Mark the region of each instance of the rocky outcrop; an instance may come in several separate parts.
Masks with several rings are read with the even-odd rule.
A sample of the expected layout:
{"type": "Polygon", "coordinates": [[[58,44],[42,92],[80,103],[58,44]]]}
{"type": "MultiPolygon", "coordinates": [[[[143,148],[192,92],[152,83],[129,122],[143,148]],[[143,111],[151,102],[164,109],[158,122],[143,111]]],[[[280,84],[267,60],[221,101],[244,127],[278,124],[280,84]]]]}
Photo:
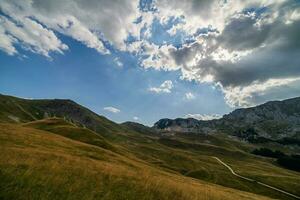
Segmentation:
{"type": "Polygon", "coordinates": [[[255,133],[256,137],[263,137],[269,139],[279,139],[287,137],[300,138],[300,97],[297,98],[289,99],[282,101],[272,101],[255,107],[238,109],[224,116],[220,119],[218,119],[207,121],[198,120],[190,118],[186,119],[179,118],[174,120],[170,119],[162,119],[154,124],[154,128],[161,131],[188,132],[204,133],[223,132],[233,135],[237,135],[241,137],[245,137],[245,133],[255,133]]]}

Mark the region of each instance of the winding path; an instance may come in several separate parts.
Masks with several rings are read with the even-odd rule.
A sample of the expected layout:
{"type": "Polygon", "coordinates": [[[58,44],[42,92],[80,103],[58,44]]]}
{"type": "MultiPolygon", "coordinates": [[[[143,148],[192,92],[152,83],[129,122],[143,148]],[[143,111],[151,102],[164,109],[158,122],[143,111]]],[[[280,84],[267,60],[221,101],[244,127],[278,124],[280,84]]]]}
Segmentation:
{"type": "Polygon", "coordinates": [[[300,199],[300,197],[283,190],[280,189],[269,185],[255,180],[253,179],[248,178],[240,175],[234,172],[232,168],[217,157],[212,157],[215,159],[227,168],[228,168],[231,173],[236,176],[240,178],[248,181],[253,182],[258,184],[269,188],[275,190],[284,194],[292,197],[298,199],[300,199]]]}

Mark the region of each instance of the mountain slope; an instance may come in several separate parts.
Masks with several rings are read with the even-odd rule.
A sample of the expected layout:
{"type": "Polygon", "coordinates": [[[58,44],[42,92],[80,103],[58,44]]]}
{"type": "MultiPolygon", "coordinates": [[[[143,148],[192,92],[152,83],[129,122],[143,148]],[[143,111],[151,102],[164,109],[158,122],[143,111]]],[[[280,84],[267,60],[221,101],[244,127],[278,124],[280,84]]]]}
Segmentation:
{"type": "Polygon", "coordinates": [[[118,151],[115,147],[99,134],[96,133],[86,128],[79,127],[73,124],[69,123],[62,119],[58,118],[46,118],[48,119],[39,120],[22,124],[22,126],[27,127],[35,128],[36,129],[48,131],[65,137],[85,143],[90,144],[104,148],[113,151],[118,151]]]}
{"type": "MultiPolygon", "coordinates": [[[[298,172],[291,171],[277,166],[273,159],[256,156],[249,153],[258,146],[233,139],[226,134],[190,134],[161,134],[150,128],[137,123],[129,122],[117,124],[105,118],[101,121],[96,118],[94,122],[99,127],[106,127],[106,123],[114,127],[106,131],[95,131],[90,129],[84,124],[78,122],[74,116],[82,118],[91,112],[75,103],[71,107],[65,102],[70,100],[25,100],[17,98],[4,96],[0,105],[1,126],[0,130],[6,135],[1,138],[3,144],[13,139],[8,145],[3,145],[5,152],[18,147],[18,153],[26,153],[28,148],[20,145],[25,142],[27,146],[38,152],[45,150],[43,146],[35,144],[35,137],[42,137],[41,141],[46,140],[45,135],[51,134],[63,141],[67,139],[73,142],[91,146],[84,154],[81,148],[67,146],[66,149],[76,153],[76,164],[87,158],[93,160],[101,158],[103,154],[94,149],[100,148],[111,155],[116,155],[121,159],[117,161],[106,156],[103,163],[98,165],[106,165],[107,162],[118,167],[123,166],[125,161],[130,160],[130,170],[136,172],[138,168],[155,170],[149,176],[165,180],[173,184],[173,178],[183,180],[188,184],[201,183],[202,187],[213,184],[224,186],[229,190],[236,189],[261,195],[282,199],[291,199],[285,195],[269,189],[244,180],[240,180],[235,177],[212,157],[216,156],[228,164],[241,175],[258,180],[282,189],[294,194],[300,194],[300,176],[298,172]],[[51,110],[62,117],[47,118],[37,114],[49,112],[48,106],[50,101],[55,102],[61,102],[56,107],[50,106],[51,110]],[[69,110],[79,108],[76,114],[69,110]],[[12,138],[15,132],[20,132],[14,138],[12,138]],[[32,138],[32,133],[37,134],[32,138]],[[22,110],[16,104],[21,105],[22,110]],[[11,106],[3,106],[11,103],[11,106]],[[16,117],[11,119],[9,115],[16,117]],[[33,120],[39,117],[43,119],[33,120]],[[19,122],[15,120],[18,116],[19,122]]],[[[65,151],[60,141],[56,141],[58,145],[48,148],[47,156],[42,158],[45,160],[65,151]]],[[[141,190],[135,187],[127,189],[128,182],[121,182],[130,193],[139,196],[140,191],[145,192],[151,196],[145,199],[152,199],[157,189],[141,190]]],[[[184,185],[179,196],[183,199],[201,199],[194,191],[184,189],[184,185]],[[191,192],[197,195],[192,197],[187,194],[191,192]]],[[[155,196],[159,199],[172,199],[170,192],[177,193],[163,184],[158,187],[166,187],[166,191],[161,191],[168,196],[155,196]]],[[[138,180],[148,178],[140,174],[135,174],[130,177],[130,187],[138,180]]],[[[68,166],[69,170],[82,170],[85,165],[89,165],[90,160],[79,166],[68,166]]],[[[59,159],[55,159],[50,165],[46,164],[42,167],[51,170],[52,165],[61,165],[59,159]]],[[[118,192],[118,185],[114,185],[109,188],[113,194],[107,194],[110,198],[118,192]]],[[[15,190],[19,190],[24,179],[18,178],[14,183],[8,182],[16,185],[15,190]]],[[[58,191],[50,187],[43,189],[42,193],[58,191]]],[[[83,181],[81,176],[71,174],[74,180],[83,181]]],[[[18,160],[20,166],[25,162],[21,157],[14,158],[18,160]]],[[[111,181],[116,181],[121,178],[114,176],[111,181]]],[[[97,193],[97,191],[89,190],[88,193],[97,193]]],[[[34,152],[26,157],[34,157],[34,152]]],[[[104,169],[97,167],[96,171],[104,169]]],[[[39,173],[35,176],[45,176],[39,173]]],[[[151,188],[157,188],[150,183],[151,188]]],[[[66,169],[62,167],[62,174],[66,169]]],[[[1,167],[0,172],[5,172],[1,167]]],[[[91,173],[89,168],[86,173],[91,173]]],[[[30,169],[36,167],[31,165],[30,169]]],[[[182,187],[174,185],[175,188],[182,187]]],[[[218,197],[210,197],[213,199],[218,197]]]]}
{"type": "Polygon", "coordinates": [[[140,133],[149,134],[155,134],[157,133],[156,130],[152,128],[139,123],[133,122],[127,121],[129,122],[125,122],[121,124],[123,127],[128,129],[133,130],[140,133]]]}
{"type": "Polygon", "coordinates": [[[78,125],[86,127],[97,132],[101,132],[102,134],[106,134],[123,131],[123,127],[109,120],[102,116],[100,116],[86,108],[70,100],[57,99],[41,100],[31,100],[18,98],[4,95],[0,95],[0,121],[7,122],[28,122],[53,116],[64,118],[78,125]]]}
{"type": "Polygon", "coordinates": [[[6,124],[0,123],[0,147],[1,151],[0,164],[0,198],[3,199],[67,199],[112,199],[116,200],[121,199],[140,199],[144,200],[157,199],[176,199],[180,200],[207,199],[269,199],[265,197],[227,188],[201,181],[196,181],[192,179],[174,174],[165,172],[144,164],[142,161],[130,159],[105,149],[66,138],[48,131],[43,131],[14,124],[6,124]]]}
{"type": "Polygon", "coordinates": [[[271,139],[279,139],[287,137],[294,138],[300,138],[300,97],[296,98],[280,101],[272,101],[255,107],[238,109],[222,117],[223,118],[208,121],[204,121],[193,119],[181,119],[179,118],[174,120],[168,119],[162,119],[155,123],[154,128],[165,131],[190,132],[206,133],[219,132],[224,132],[232,135],[236,135],[241,137],[245,137],[251,133],[254,137],[263,137],[271,139]]]}

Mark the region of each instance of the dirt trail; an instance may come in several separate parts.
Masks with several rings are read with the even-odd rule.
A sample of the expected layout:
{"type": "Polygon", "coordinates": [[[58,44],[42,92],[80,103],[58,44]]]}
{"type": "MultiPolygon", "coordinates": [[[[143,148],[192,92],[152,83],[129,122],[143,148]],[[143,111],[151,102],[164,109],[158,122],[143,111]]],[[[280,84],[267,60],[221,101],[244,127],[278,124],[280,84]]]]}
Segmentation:
{"type": "Polygon", "coordinates": [[[234,172],[234,170],[228,165],[221,160],[217,157],[212,157],[215,159],[227,168],[228,168],[231,173],[236,176],[240,178],[248,181],[253,182],[258,184],[269,188],[275,190],[284,194],[292,197],[298,199],[300,199],[300,197],[296,195],[295,195],[283,190],[269,185],[255,180],[253,179],[248,178],[240,175],[234,172]]]}

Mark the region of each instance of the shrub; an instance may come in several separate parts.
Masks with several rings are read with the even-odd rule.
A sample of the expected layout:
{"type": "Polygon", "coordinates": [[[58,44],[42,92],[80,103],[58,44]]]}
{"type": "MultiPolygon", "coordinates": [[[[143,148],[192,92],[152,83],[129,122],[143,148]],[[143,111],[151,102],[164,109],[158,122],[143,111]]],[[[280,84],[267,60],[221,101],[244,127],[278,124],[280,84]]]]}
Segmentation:
{"type": "Polygon", "coordinates": [[[277,163],[282,166],[288,169],[294,170],[296,171],[300,171],[300,155],[293,155],[289,156],[284,156],[277,159],[277,163]]]}
{"type": "Polygon", "coordinates": [[[267,157],[278,158],[283,157],[286,155],[282,152],[277,150],[275,151],[270,150],[272,149],[264,148],[259,148],[261,149],[256,149],[253,151],[252,152],[253,154],[258,155],[264,156],[267,157]]]}

